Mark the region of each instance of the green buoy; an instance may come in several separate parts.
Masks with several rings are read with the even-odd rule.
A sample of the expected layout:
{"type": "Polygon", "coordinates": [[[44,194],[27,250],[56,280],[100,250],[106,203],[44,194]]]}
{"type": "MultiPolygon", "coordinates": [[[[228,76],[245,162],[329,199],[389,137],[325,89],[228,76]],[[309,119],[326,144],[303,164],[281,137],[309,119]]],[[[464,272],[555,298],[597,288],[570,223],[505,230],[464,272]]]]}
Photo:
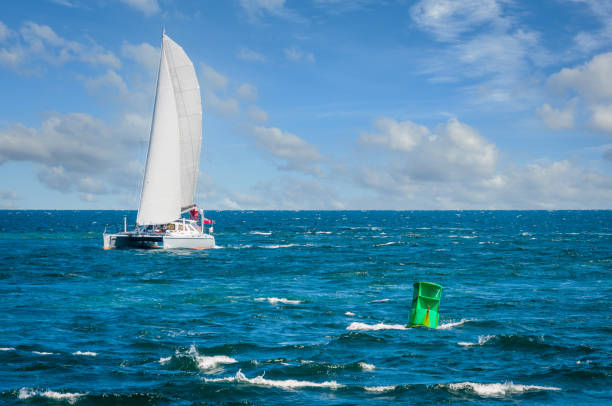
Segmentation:
{"type": "Polygon", "coordinates": [[[410,316],[410,327],[424,326],[437,329],[439,316],[438,313],[443,286],[434,283],[426,282],[416,282],[414,285],[414,289],[413,298],[410,316]]]}

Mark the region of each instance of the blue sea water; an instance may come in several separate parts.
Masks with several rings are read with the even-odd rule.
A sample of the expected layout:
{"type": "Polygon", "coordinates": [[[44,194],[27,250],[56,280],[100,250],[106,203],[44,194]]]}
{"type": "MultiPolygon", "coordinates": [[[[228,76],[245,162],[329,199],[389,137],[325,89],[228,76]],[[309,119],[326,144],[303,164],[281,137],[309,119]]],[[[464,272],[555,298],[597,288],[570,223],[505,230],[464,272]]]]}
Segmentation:
{"type": "Polygon", "coordinates": [[[323,404],[429,404],[448,401],[479,404],[506,403],[604,404],[612,402],[612,245],[612,211],[207,211],[216,222],[217,249],[198,251],[103,250],[101,234],[106,226],[122,226],[124,214],[133,224],[135,211],[0,211],[0,403],[5,404],[323,404]],[[415,280],[443,284],[439,329],[406,328],[415,280]]]}

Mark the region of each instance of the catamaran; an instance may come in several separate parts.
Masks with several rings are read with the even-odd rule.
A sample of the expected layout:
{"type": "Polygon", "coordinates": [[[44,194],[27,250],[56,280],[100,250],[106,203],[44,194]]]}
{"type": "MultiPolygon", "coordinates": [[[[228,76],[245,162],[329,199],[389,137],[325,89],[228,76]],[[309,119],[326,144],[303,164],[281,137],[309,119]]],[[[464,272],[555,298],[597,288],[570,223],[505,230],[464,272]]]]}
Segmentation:
{"type": "Polygon", "coordinates": [[[104,249],[125,248],[162,248],[166,249],[183,248],[201,249],[215,247],[212,224],[194,202],[202,139],[202,110],[200,89],[193,64],[181,47],[166,35],[164,30],[162,37],[162,42],[155,101],[149,144],[140,201],[135,228],[129,232],[124,218],[124,231],[119,233],[103,233],[104,249]],[[189,218],[181,217],[189,212],[189,218]]]}

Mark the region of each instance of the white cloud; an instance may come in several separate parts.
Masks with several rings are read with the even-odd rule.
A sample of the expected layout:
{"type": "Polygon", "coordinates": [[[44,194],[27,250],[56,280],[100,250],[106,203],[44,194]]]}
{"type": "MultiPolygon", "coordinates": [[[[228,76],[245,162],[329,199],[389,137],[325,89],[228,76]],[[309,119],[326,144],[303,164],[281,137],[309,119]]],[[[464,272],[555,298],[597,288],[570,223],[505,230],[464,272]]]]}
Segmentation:
{"type": "Polygon", "coordinates": [[[391,150],[403,151],[407,152],[411,150],[416,146],[421,143],[423,139],[429,136],[430,132],[426,127],[408,121],[400,122],[387,118],[381,118],[376,121],[375,126],[378,132],[377,134],[362,133],[359,139],[361,143],[368,144],[379,145],[391,150]]]}
{"type": "Polygon", "coordinates": [[[302,62],[313,63],[315,62],[315,58],[313,53],[304,52],[293,46],[290,47],[283,50],[286,58],[293,62],[302,62]]]}
{"type": "MultiPolygon", "coordinates": [[[[338,195],[338,193],[334,187],[318,180],[304,178],[292,176],[282,176],[272,179],[259,181],[247,189],[236,191],[217,185],[210,178],[199,184],[198,201],[207,201],[207,207],[219,209],[240,210],[250,209],[259,210],[309,210],[323,209],[338,210],[345,209],[346,205],[338,195]]],[[[208,176],[203,174],[203,179],[208,176]]]]}
{"type": "Polygon", "coordinates": [[[23,24],[19,32],[18,38],[9,45],[0,49],[0,65],[14,69],[21,72],[23,67],[40,61],[56,65],[61,65],[68,62],[77,61],[84,62],[96,66],[105,66],[117,69],[121,66],[120,60],[111,52],[94,43],[85,44],[75,41],[67,40],[58,35],[51,27],[28,21],[23,24]]]}
{"type": "Polygon", "coordinates": [[[608,133],[612,133],[612,105],[595,105],[591,107],[593,112],[589,123],[590,127],[596,130],[608,133]]]}
{"type": "Polygon", "coordinates": [[[50,0],[54,3],[63,6],[71,8],[77,7],[77,5],[68,0],[50,0]]]}
{"type": "Polygon", "coordinates": [[[489,25],[502,26],[507,24],[501,16],[501,8],[496,0],[464,0],[459,2],[452,0],[422,0],[411,7],[411,17],[416,24],[423,29],[430,32],[436,36],[439,41],[446,41],[453,40],[463,33],[470,32],[486,24],[489,25]]]}
{"type": "Polygon", "coordinates": [[[323,158],[315,148],[298,136],[274,127],[269,127],[257,126],[252,130],[258,147],[269,154],[276,159],[281,161],[279,168],[281,169],[298,171],[316,176],[322,176],[323,173],[319,165],[323,158]]]}
{"type": "Polygon", "coordinates": [[[240,113],[240,106],[237,100],[230,97],[226,98],[222,98],[218,96],[213,92],[205,89],[204,98],[204,103],[206,107],[211,109],[222,116],[227,117],[232,117],[240,113]]]}
{"type": "Polygon", "coordinates": [[[18,124],[0,130],[0,164],[11,161],[25,161],[37,164],[38,179],[48,187],[65,193],[76,191],[85,194],[106,194],[113,188],[137,188],[140,180],[142,165],[135,159],[142,136],[131,132],[135,128],[133,122],[131,127],[122,123],[114,127],[109,127],[102,121],[81,113],[72,113],[67,115],[53,114],[45,121],[38,130],[18,124]]]}
{"type": "Polygon", "coordinates": [[[377,125],[378,132],[374,134],[362,134],[358,141],[363,145],[373,145],[383,148],[384,154],[367,149],[361,152],[364,156],[351,172],[354,182],[366,190],[374,191],[379,195],[368,200],[378,208],[404,209],[408,208],[435,209],[558,209],[609,208],[612,197],[612,177],[565,160],[545,163],[532,163],[525,166],[509,165],[502,168],[496,146],[480,135],[471,127],[453,119],[431,131],[410,122],[397,122],[387,118],[387,125],[377,125]]]}
{"type": "Polygon", "coordinates": [[[500,205],[505,201],[507,207],[552,209],[567,208],[579,209],[590,208],[609,208],[612,197],[612,178],[607,175],[581,168],[569,161],[565,160],[544,164],[530,164],[524,167],[510,169],[504,176],[506,180],[503,190],[499,192],[496,198],[500,205]]]}
{"type": "Polygon", "coordinates": [[[8,67],[16,70],[23,60],[25,55],[23,49],[17,47],[10,50],[8,49],[0,49],[0,66],[8,67]]]}
{"type": "Polygon", "coordinates": [[[371,6],[376,7],[380,5],[380,2],[373,0],[315,0],[314,5],[319,7],[331,14],[340,14],[344,13],[361,11],[371,6]]]}
{"type": "Polygon", "coordinates": [[[127,85],[123,79],[118,73],[113,70],[109,69],[106,73],[100,76],[93,78],[88,78],[84,80],[84,84],[87,90],[93,93],[99,92],[101,90],[108,87],[115,89],[120,97],[125,97],[128,93],[128,89],[127,85]]]}
{"type": "Polygon", "coordinates": [[[226,88],[228,83],[228,78],[221,74],[211,67],[204,63],[200,63],[200,74],[201,80],[206,88],[212,90],[221,90],[226,88]]]}
{"type": "Polygon", "coordinates": [[[124,57],[131,59],[144,66],[149,73],[154,74],[158,69],[160,57],[160,49],[153,46],[147,43],[142,43],[137,45],[128,43],[128,42],[124,40],[121,50],[124,57]]]}
{"type": "Polygon", "coordinates": [[[423,55],[422,72],[430,76],[430,82],[439,83],[458,82],[462,80],[470,80],[463,90],[468,93],[472,102],[479,103],[498,102],[507,103],[519,98],[526,99],[533,88],[526,83],[533,74],[533,68],[547,65],[554,59],[547,50],[542,47],[539,33],[517,25],[516,20],[503,16],[502,5],[508,3],[494,0],[458,2],[450,0],[423,0],[411,8],[411,16],[417,27],[433,34],[442,45],[423,55]]]}
{"type": "Polygon", "coordinates": [[[559,72],[550,76],[548,83],[551,87],[559,91],[572,90],[591,101],[601,101],[612,100],[612,75],[609,74],[612,72],[612,51],[594,56],[591,60],[575,68],[564,68],[559,72]]]}
{"type": "Polygon", "coordinates": [[[262,196],[261,203],[255,207],[246,205],[242,207],[261,209],[308,210],[308,209],[339,210],[346,209],[346,205],[341,199],[333,187],[327,186],[318,181],[310,179],[304,179],[293,177],[283,177],[280,179],[276,179],[264,182],[260,182],[253,187],[253,193],[257,196],[262,196]]]}
{"type": "Polygon", "coordinates": [[[266,62],[267,58],[262,54],[247,48],[243,47],[242,47],[237,54],[237,58],[248,61],[261,62],[266,62]]]}
{"type": "Polygon", "coordinates": [[[568,56],[573,59],[577,54],[580,55],[588,54],[608,46],[612,43],[612,5],[609,1],[591,0],[572,0],[573,2],[587,5],[580,8],[590,13],[595,18],[589,26],[590,30],[586,31],[581,31],[576,34],[574,38],[575,45],[571,48],[568,56]]]}
{"type": "Polygon", "coordinates": [[[22,198],[13,190],[9,189],[3,189],[1,190],[0,191],[0,199],[5,200],[18,200],[22,198]]]}
{"type": "Polygon", "coordinates": [[[15,202],[22,199],[14,190],[10,189],[0,189],[0,209],[12,209],[16,207],[15,202]]]}
{"type": "Polygon", "coordinates": [[[248,107],[247,112],[249,119],[257,123],[264,123],[268,122],[269,118],[268,114],[262,109],[257,107],[257,106],[252,105],[248,107]]]}
{"type": "Polygon", "coordinates": [[[446,181],[456,179],[468,179],[488,177],[493,176],[498,157],[498,153],[496,147],[478,134],[473,128],[452,118],[446,123],[436,128],[435,132],[430,132],[426,127],[418,125],[409,121],[399,122],[386,118],[377,121],[376,125],[378,132],[374,134],[363,133],[359,139],[360,143],[380,146],[390,151],[399,153],[394,165],[397,175],[411,180],[436,181],[446,181]]]}
{"type": "Polygon", "coordinates": [[[294,12],[286,7],[285,0],[240,0],[240,5],[247,15],[248,19],[251,23],[258,23],[264,16],[269,15],[274,17],[286,19],[298,22],[304,20],[294,12]]]}
{"type": "Polygon", "coordinates": [[[553,108],[548,104],[544,104],[544,105],[536,109],[536,112],[548,127],[552,129],[558,130],[569,129],[573,128],[574,120],[574,110],[572,105],[562,110],[553,108]]]}
{"type": "Polygon", "coordinates": [[[1,20],[0,23],[0,43],[7,39],[11,36],[13,35],[13,33],[1,20]]]}
{"type": "Polygon", "coordinates": [[[146,16],[149,17],[153,15],[158,13],[160,10],[157,0],[120,0],[121,2],[134,9],[141,12],[146,16]]]}
{"type": "Polygon", "coordinates": [[[258,96],[258,93],[257,88],[250,84],[246,83],[240,85],[237,90],[237,95],[241,100],[250,101],[256,101],[258,96]]]}

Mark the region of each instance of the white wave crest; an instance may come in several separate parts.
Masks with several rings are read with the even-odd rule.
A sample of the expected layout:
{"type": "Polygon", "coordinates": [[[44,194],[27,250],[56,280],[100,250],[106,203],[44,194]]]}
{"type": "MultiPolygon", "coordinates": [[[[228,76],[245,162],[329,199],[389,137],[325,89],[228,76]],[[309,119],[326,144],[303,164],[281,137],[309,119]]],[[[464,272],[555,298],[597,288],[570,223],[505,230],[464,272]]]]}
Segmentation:
{"type": "Polygon", "coordinates": [[[317,231],[316,234],[332,234],[332,232],[330,231],[317,231]]]}
{"type": "Polygon", "coordinates": [[[0,347],[0,351],[13,351],[16,349],[13,347],[0,347]]]}
{"type": "MultiPolygon", "coordinates": [[[[226,247],[225,248],[232,249],[246,249],[254,247],[250,244],[245,244],[243,245],[229,245],[226,247]]],[[[225,247],[221,246],[215,246],[215,248],[223,248],[225,247]]]]}
{"type": "Polygon", "coordinates": [[[168,363],[171,359],[173,357],[163,357],[159,359],[159,363],[162,365],[164,365],[168,363]]]}
{"type": "Polygon", "coordinates": [[[460,321],[456,322],[451,322],[442,324],[437,327],[437,329],[442,329],[442,330],[446,329],[450,329],[457,326],[463,325],[463,324],[474,320],[468,319],[461,319],[460,321]]]}
{"type": "Polygon", "coordinates": [[[309,387],[314,387],[335,389],[345,386],[340,384],[335,381],[327,381],[320,383],[305,381],[300,381],[291,379],[289,380],[277,380],[265,379],[263,375],[252,378],[248,378],[239,370],[234,377],[218,378],[203,378],[204,382],[208,382],[217,383],[221,382],[234,383],[246,383],[254,385],[277,387],[286,390],[309,387]]]}
{"type": "Polygon", "coordinates": [[[462,382],[458,383],[448,384],[448,388],[455,391],[462,390],[471,390],[483,397],[498,397],[513,394],[522,393],[528,391],[540,391],[544,390],[551,391],[558,391],[562,388],[531,385],[526,385],[514,384],[511,382],[486,384],[470,382],[462,382]]]}
{"type": "Polygon", "coordinates": [[[364,389],[369,392],[378,392],[376,393],[391,391],[395,390],[396,386],[392,385],[390,386],[365,386],[364,389]]]}
{"type": "Polygon", "coordinates": [[[42,397],[55,400],[63,400],[67,401],[71,404],[73,404],[77,401],[79,397],[85,396],[87,394],[77,393],[71,393],[67,392],[65,393],[57,392],[49,390],[42,391],[29,388],[21,388],[18,395],[19,399],[23,400],[35,397],[42,397]]]}
{"type": "Polygon", "coordinates": [[[32,352],[32,353],[40,355],[53,355],[53,353],[51,352],[34,351],[33,351],[32,352]]]}
{"type": "Polygon", "coordinates": [[[77,351],[72,353],[73,355],[90,356],[94,356],[94,357],[98,355],[96,352],[85,351],[83,352],[81,351],[77,351]]]}
{"type": "Polygon", "coordinates": [[[397,325],[399,324],[392,325],[388,325],[383,323],[379,323],[374,325],[370,325],[365,323],[357,322],[353,322],[345,329],[350,330],[405,330],[409,328],[404,325],[397,325]]]}
{"type": "Polygon", "coordinates": [[[400,244],[397,242],[391,241],[391,242],[376,244],[375,243],[374,247],[379,247],[393,245],[400,244]]]}
{"type": "Polygon", "coordinates": [[[261,248],[272,249],[284,248],[293,247],[297,245],[295,244],[273,244],[271,245],[265,245],[261,246],[261,248]]]}
{"type": "Polygon", "coordinates": [[[224,355],[208,356],[202,356],[198,355],[195,359],[197,360],[198,366],[200,370],[211,370],[216,368],[221,365],[226,364],[236,363],[238,361],[230,357],[224,355]]]}
{"type": "Polygon", "coordinates": [[[267,301],[271,304],[281,303],[286,304],[301,304],[302,302],[298,300],[292,300],[284,298],[270,297],[265,297],[267,298],[260,297],[262,298],[255,298],[252,300],[257,301],[267,301]]]}
{"type": "Polygon", "coordinates": [[[366,363],[364,362],[359,362],[359,366],[365,371],[372,371],[376,368],[375,365],[366,363]]]}
{"type": "Polygon", "coordinates": [[[346,314],[344,315],[349,316],[355,316],[355,313],[348,311],[344,313],[346,314]]]}
{"type": "Polygon", "coordinates": [[[196,349],[195,345],[191,345],[190,349],[188,354],[193,357],[197,364],[199,369],[205,372],[210,372],[214,370],[220,366],[226,364],[236,363],[238,361],[230,357],[224,355],[206,356],[200,355],[196,349]]]}
{"type": "Polygon", "coordinates": [[[461,346],[469,347],[474,346],[481,346],[483,345],[495,337],[495,335],[490,335],[482,336],[482,335],[478,337],[478,342],[474,343],[470,342],[458,342],[457,344],[461,346]]]}
{"type": "Polygon", "coordinates": [[[257,231],[251,231],[250,234],[255,235],[270,235],[272,234],[271,230],[270,232],[257,231]]]}
{"type": "Polygon", "coordinates": [[[388,302],[390,301],[390,299],[386,298],[385,298],[383,299],[373,300],[368,303],[388,302]]]}

